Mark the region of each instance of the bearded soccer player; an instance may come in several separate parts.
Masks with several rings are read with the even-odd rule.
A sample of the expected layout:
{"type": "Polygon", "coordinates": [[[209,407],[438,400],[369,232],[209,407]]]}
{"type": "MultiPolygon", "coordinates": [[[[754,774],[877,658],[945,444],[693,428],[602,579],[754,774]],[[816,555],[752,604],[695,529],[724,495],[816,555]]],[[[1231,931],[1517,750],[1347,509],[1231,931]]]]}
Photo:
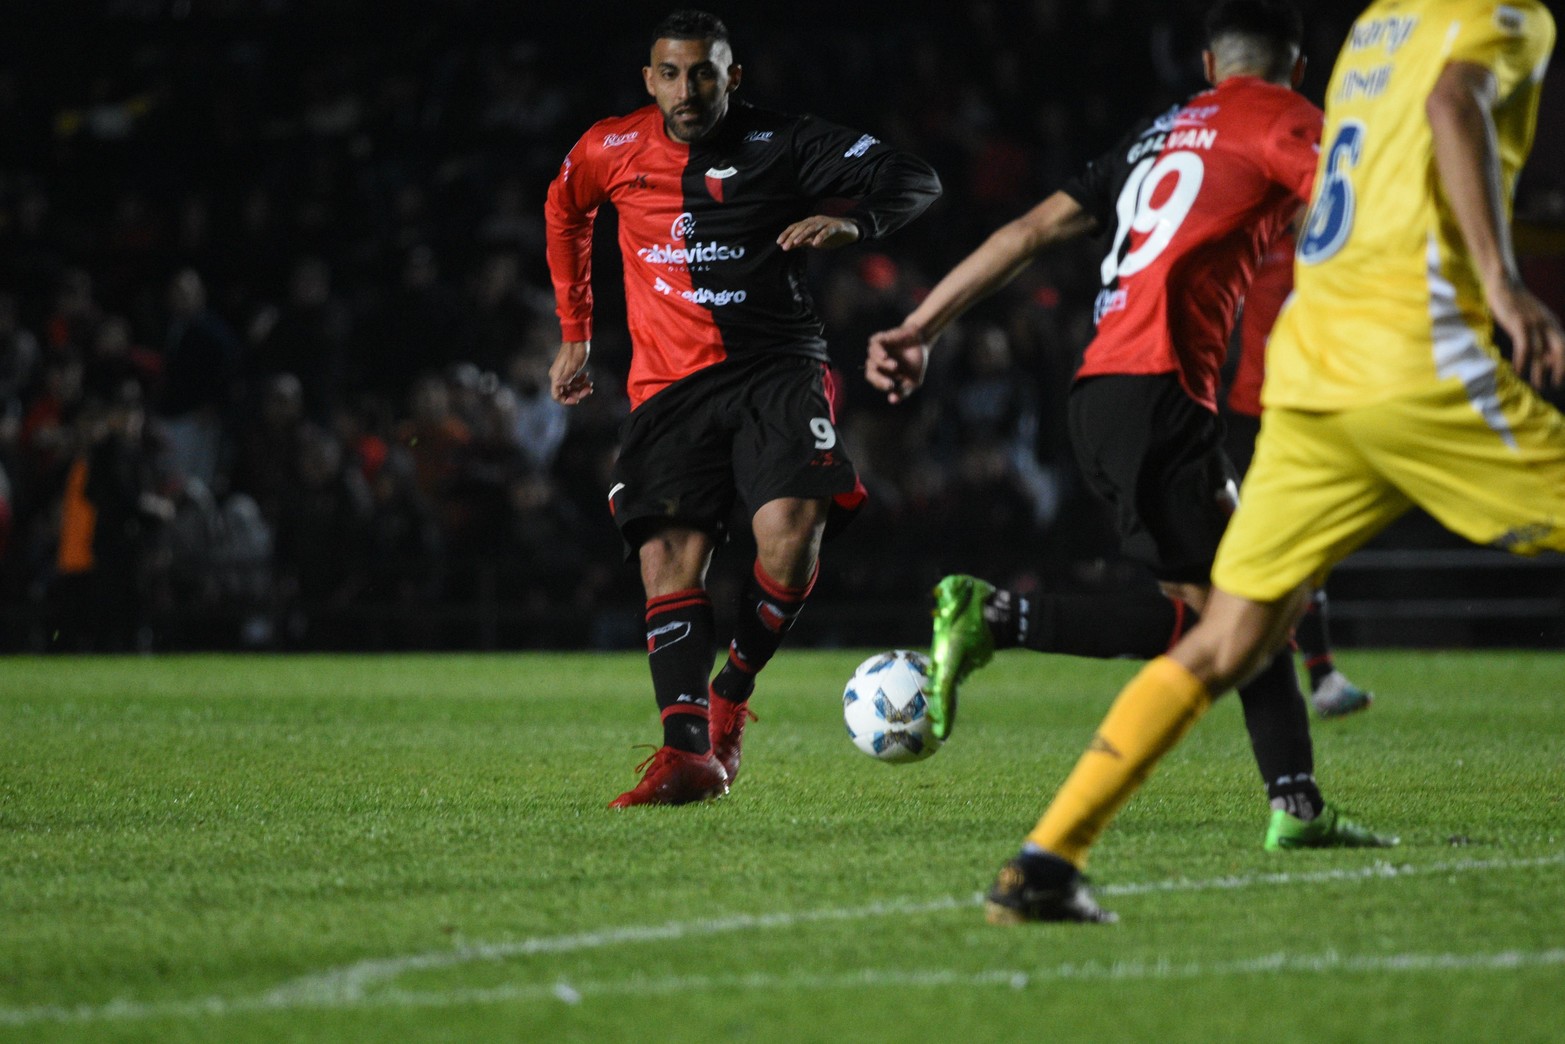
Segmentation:
{"type": "Polygon", "coordinates": [[[989,895],[989,910],[1005,920],[1085,920],[1076,911],[1095,907],[1080,880],[1089,849],[1160,759],[1220,695],[1275,653],[1312,588],[1340,561],[1415,504],[1469,540],[1523,554],[1565,549],[1565,417],[1533,390],[1565,380],[1565,330],[1520,279],[1509,235],[1512,188],[1534,137],[1544,72],[1555,40],[1554,18],[1538,0],[1377,0],[1353,24],[1329,83],[1320,169],[1297,256],[1295,290],[1269,343],[1261,429],[1243,500],[1218,550],[1204,619],[1166,656],[1153,661],[1121,692],[1088,748],[1015,858],[1005,865],[989,895]],[[1512,342],[1509,364],[1493,343],[1497,324],[1512,342]]]}
{"type": "Polygon", "coordinates": [[[611,802],[611,807],[695,802],[723,795],[737,775],[754,679],[775,653],[813,588],[823,534],[856,511],[865,494],[835,429],[825,342],[806,287],[805,253],[888,235],[921,213],[940,193],[939,179],[926,163],[865,134],[815,119],[763,110],[734,98],[742,78],[723,22],[704,12],[680,11],[657,26],[643,80],[655,104],[595,124],[570,152],[547,197],[548,252],[563,340],[551,369],[552,395],[569,406],[590,395],[592,223],[600,205],[617,208],[632,356],[628,384],[631,407],[607,499],[614,521],[641,566],[653,692],[662,717],[663,743],[645,763],[640,783],[611,802]],[[758,556],[744,586],[726,662],[712,679],[715,622],[704,576],[737,500],[749,513],[758,556]],[[845,213],[826,213],[822,200],[854,200],[845,213]]]}
{"type": "MultiPolygon", "coordinates": [[[[1120,144],[1024,216],[999,230],[941,281],[900,327],[871,337],[865,376],[896,401],[921,383],[931,344],[951,321],[1011,278],[1038,253],[1069,239],[1099,231],[1110,234],[1096,310],[1098,328],[1076,375],[1068,402],[1070,435],[1082,473],[1114,510],[1126,554],[1148,565],[1170,597],[1198,612],[1204,607],[1213,557],[1236,499],[1233,467],[1224,453],[1217,404],[1218,376],[1239,302],[1268,244],[1294,221],[1308,196],[1316,161],[1322,114],[1292,89],[1302,77],[1300,14],[1285,0],[1225,0],[1209,12],[1204,66],[1212,88],[1133,130],[1120,144]]],[[[959,683],[1000,645],[1085,655],[1162,652],[1171,630],[1165,620],[1134,621],[1145,634],[1127,635],[1123,599],[1022,599],[971,576],[951,576],[937,586],[931,705],[937,736],[950,733],[959,683]]],[[[1326,803],[1315,780],[1307,712],[1289,653],[1281,652],[1240,690],[1246,724],[1272,812],[1265,848],[1393,844],[1350,822],[1326,803]]],[[[1098,920],[1109,918],[1073,880],[1055,894],[1055,913],[1063,919],[1098,920]]],[[[1019,900],[1002,891],[990,906],[1004,916],[1019,900]]]]}

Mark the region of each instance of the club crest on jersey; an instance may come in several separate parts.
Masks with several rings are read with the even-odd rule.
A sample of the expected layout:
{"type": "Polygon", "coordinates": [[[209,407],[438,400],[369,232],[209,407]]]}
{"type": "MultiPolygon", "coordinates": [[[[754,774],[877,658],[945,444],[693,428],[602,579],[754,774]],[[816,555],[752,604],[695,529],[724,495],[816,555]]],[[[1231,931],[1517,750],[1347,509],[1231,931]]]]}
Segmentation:
{"type": "Polygon", "coordinates": [[[711,167],[705,173],[705,181],[707,189],[712,198],[719,202],[724,202],[724,182],[738,173],[737,168],[730,166],[722,168],[711,167]]]}

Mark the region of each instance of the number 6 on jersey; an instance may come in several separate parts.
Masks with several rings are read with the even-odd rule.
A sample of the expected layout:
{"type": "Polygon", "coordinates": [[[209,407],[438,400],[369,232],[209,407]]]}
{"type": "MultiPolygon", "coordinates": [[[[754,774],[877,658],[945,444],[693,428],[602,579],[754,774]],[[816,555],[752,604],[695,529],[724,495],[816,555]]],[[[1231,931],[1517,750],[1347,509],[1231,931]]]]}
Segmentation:
{"type": "Polygon", "coordinates": [[[1327,152],[1323,173],[1324,178],[1320,185],[1308,217],[1298,251],[1298,257],[1304,264],[1315,264],[1329,259],[1341,249],[1351,234],[1355,218],[1356,200],[1350,173],[1358,164],[1363,150],[1364,124],[1356,120],[1345,120],[1327,152]]]}

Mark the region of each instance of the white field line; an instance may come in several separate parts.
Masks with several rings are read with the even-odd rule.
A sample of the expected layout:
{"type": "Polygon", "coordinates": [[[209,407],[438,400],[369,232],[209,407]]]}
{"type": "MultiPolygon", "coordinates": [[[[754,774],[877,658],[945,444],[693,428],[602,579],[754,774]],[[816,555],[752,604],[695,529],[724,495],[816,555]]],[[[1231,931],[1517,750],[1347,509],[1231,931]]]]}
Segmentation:
{"type": "Polygon", "coordinates": [[[518,983],[493,987],[419,991],[391,989],[356,998],[283,1001],[270,994],[230,999],[215,996],[197,1000],[149,1003],[122,1000],[99,1006],[0,1009],[0,1025],[19,1026],[41,1023],[85,1023],[249,1014],[304,1009],[432,1008],[550,1001],[576,1006],[589,998],[626,998],[736,991],[817,991],[877,987],[1003,987],[1018,990],[1064,983],[1103,981],[1169,981],[1305,973],[1414,974],[1426,972],[1508,972],[1521,969],[1565,966],[1565,947],[1536,951],[1509,950],[1491,953],[1407,953],[1380,955],[1346,955],[1330,950],[1312,956],[1277,952],[1253,958],[1211,963],[1169,960],[1066,963],[1029,969],[994,969],[971,972],[868,967],[832,974],[690,976],[582,982],[518,983]]]}
{"type": "MultiPolygon", "coordinates": [[[[216,995],[192,1000],[141,1002],[123,998],[97,1005],[0,1008],[0,1026],[188,1017],[302,1009],[447,1006],[551,999],[573,1005],[588,997],[650,995],[729,988],[821,990],[867,985],[1005,985],[1021,988],[1033,983],[1115,979],[1180,979],[1306,971],[1417,972],[1447,970],[1502,970],[1565,964],[1565,949],[1483,954],[1411,954],[1368,956],[1274,954],[1244,960],[1206,964],[1168,961],[1067,964],[1030,970],[946,971],[915,972],[870,968],[830,975],[819,974],[649,978],[635,977],[621,981],[510,984],[492,988],[418,991],[367,988],[411,972],[629,944],[821,923],[938,912],[975,907],[982,898],[975,894],[918,902],[889,902],[853,907],[697,920],[489,943],[464,944],[451,949],[356,962],[286,982],[261,994],[232,998],[216,995]]],[[[1414,876],[1512,870],[1565,865],[1565,854],[1524,859],[1451,861],[1424,865],[1378,863],[1362,868],[1159,881],[1097,888],[1103,896],[1383,880],[1414,876]]]]}

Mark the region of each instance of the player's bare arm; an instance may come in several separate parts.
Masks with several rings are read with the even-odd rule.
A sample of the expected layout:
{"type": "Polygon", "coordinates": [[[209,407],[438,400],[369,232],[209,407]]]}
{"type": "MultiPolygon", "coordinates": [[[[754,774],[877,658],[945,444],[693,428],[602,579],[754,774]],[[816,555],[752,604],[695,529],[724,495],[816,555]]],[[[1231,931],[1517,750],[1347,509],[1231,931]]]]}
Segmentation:
{"type": "Polygon", "coordinates": [[[567,341],[562,343],[550,368],[550,385],[551,395],[554,400],[565,405],[575,405],[593,393],[593,383],[587,369],[587,364],[590,353],[590,341],[567,341]]]}
{"type": "Polygon", "coordinates": [[[850,219],[823,215],[815,215],[790,224],[777,238],[777,242],[784,251],[805,247],[820,249],[835,249],[857,242],[861,237],[860,225],[850,219]]]}
{"type": "Polygon", "coordinates": [[[1425,105],[1432,132],[1436,164],[1443,187],[1472,258],[1496,322],[1512,340],[1514,369],[1536,387],[1557,386],[1565,377],[1565,337],[1558,318],[1528,290],[1521,280],[1511,243],[1492,108],[1497,100],[1494,75],[1482,65],[1454,61],[1444,69],[1425,105]]]}
{"type": "Polygon", "coordinates": [[[871,335],[864,376],[873,387],[887,394],[888,402],[899,403],[922,384],[930,349],[947,326],[973,306],[1012,281],[1035,257],[1051,248],[1095,231],[1096,222],[1075,199],[1065,192],[1056,192],[1025,214],[997,230],[983,244],[948,273],[899,327],[871,335]]]}

